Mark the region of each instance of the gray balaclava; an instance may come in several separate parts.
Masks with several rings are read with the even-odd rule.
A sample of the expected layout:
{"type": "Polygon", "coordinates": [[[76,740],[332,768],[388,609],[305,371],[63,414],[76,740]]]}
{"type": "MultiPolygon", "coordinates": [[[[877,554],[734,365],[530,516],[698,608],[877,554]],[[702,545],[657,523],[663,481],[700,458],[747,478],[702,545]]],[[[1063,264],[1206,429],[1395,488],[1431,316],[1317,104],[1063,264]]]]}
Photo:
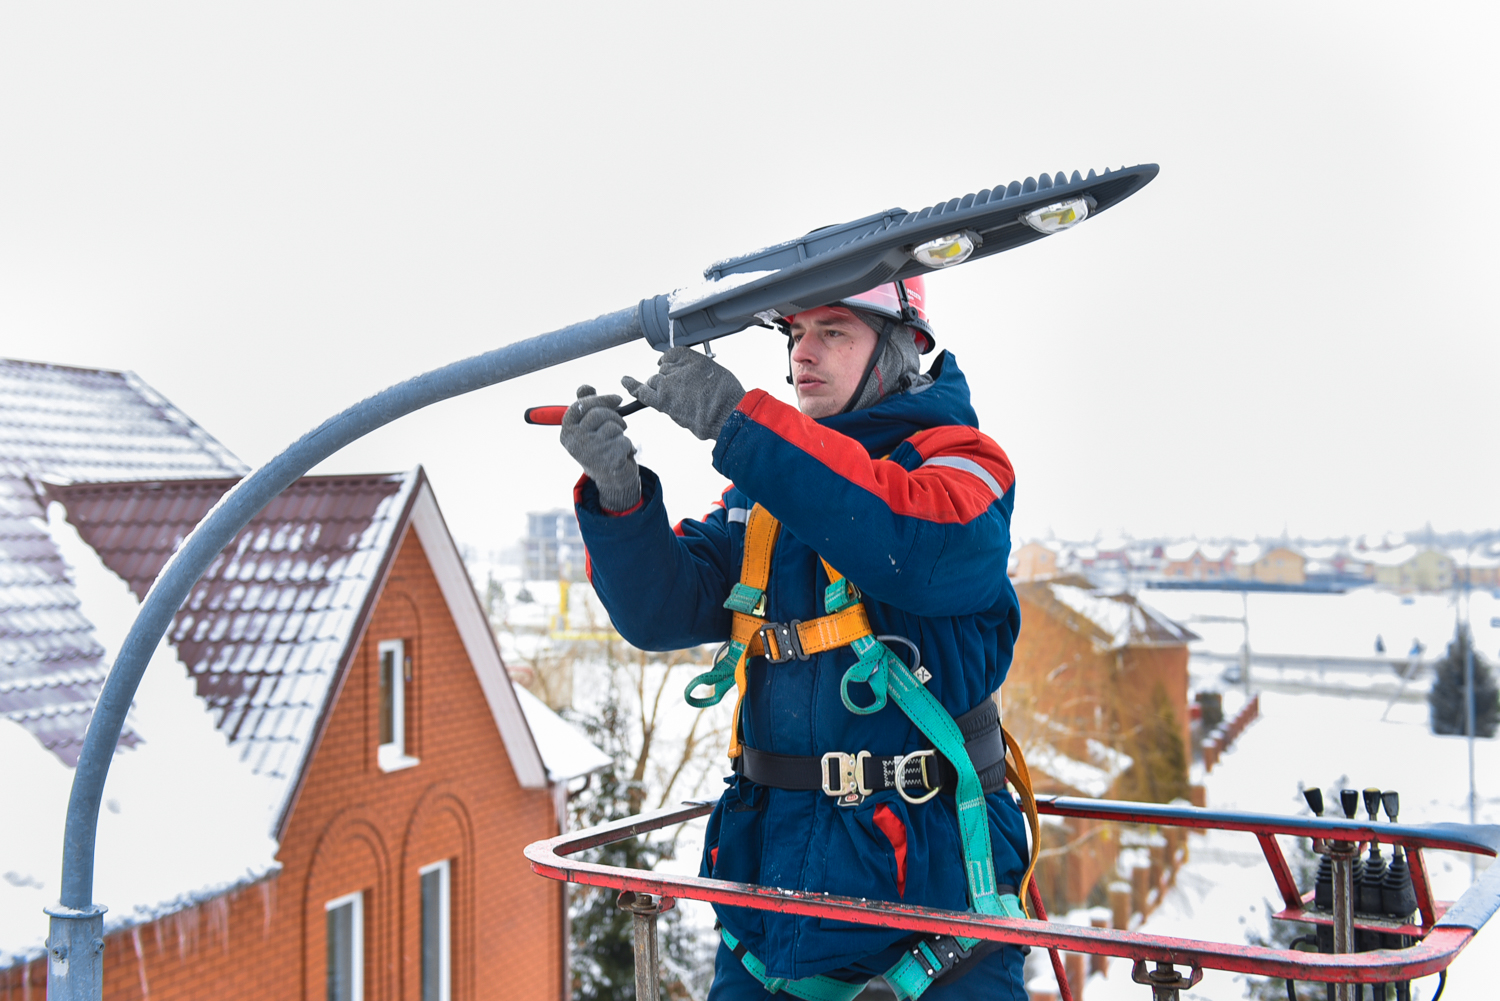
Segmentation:
{"type": "Polygon", "coordinates": [[[914,330],[897,320],[855,308],[853,312],[879,335],[890,329],[880,356],[850,405],[846,405],[844,412],[870,407],[889,396],[924,387],[932,382],[932,376],[920,372],[920,355],[914,330]]]}

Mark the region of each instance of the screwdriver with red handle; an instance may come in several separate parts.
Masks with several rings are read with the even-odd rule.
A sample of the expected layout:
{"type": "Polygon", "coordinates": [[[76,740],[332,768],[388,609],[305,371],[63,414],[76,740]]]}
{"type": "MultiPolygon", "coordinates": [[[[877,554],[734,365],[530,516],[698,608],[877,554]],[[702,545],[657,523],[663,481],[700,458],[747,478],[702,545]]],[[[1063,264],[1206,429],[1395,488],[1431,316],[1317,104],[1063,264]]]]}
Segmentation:
{"type": "MultiPolygon", "coordinates": [[[[549,405],[528,408],[523,415],[526,424],[560,426],[568,407],[567,405],[549,405]]],[[[631,415],[645,408],[645,404],[637,400],[617,408],[616,412],[622,417],[631,415]]]]}

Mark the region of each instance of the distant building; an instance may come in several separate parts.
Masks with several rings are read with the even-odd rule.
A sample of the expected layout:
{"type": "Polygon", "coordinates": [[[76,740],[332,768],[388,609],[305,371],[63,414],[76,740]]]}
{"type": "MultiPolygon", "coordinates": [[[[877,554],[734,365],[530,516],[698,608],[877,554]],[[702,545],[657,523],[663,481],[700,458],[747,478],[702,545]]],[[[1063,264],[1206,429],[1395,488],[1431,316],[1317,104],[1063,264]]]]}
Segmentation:
{"type": "Polygon", "coordinates": [[[1031,541],[1012,552],[1012,566],[1009,573],[1013,580],[1026,581],[1054,576],[1059,572],[1058,553],[1041,542],[1031,541]]]}
{"type": "Polygon", "coordinates": [[[1275,546],[1263,549],[1259,545],[1251,546],[1236,554],[1236,576],[1242,579],[1264,584],[1303,585],[1307,583],[1307,559],[1301,554],[1285,546],[1275,546]]]}
{"type": "Polygon", "coordinates": [[[586,562],[585,551],[575,514],[572,510],[557,509],[547,512],[534,512],[527,515],[527,535],[522,539],[523,578],[527,580],[556,580],[581,581],[586,579],[586,562]]]}
{"type": "Polygon", "coordinates": [[[1456,551],[1451,554],[1455,565],[1455,582],[1461,585],[1466,584],[1472,587],[1484,587],[1491,588],[1500,587],[1500,553],[1491,553],[1456,551]]]}
{"type": "Polygon", "coordinates": [[[1189,542],[1165,546],[1163,575],[1166,579],[1200,581],[1217,580],[1234,576],[1235,548],[1228,546],[1189,542]]]}
{"type": "Polygon", "coordinates": [[[1443,591],[1451,589],[1455,581],[1455,562],[1452,556],[1437,549],[1405,545],[1391,550],[1366,552],[1361,554],[1372,570],[1372,577],[1377,585],[1400,591],[1443,591]]]}

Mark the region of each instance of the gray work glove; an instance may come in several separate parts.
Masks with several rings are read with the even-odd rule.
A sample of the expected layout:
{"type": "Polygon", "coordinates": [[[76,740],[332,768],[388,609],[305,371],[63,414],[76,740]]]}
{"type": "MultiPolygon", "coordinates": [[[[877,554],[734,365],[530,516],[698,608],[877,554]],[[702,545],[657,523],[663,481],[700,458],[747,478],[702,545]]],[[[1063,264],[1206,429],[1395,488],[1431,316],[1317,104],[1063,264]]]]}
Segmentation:
{"type": "Polygon", "coordinates": [[[659,361],[659,371],[643,384],[628,376],[621,379],[622,385],[639,401],[665,414],[700,439],[713,440],[717,438],[726,420],[745,396],[742,386],[731,372],[703,354],[686,347],[674,347],[664,352],[659,361]]]}
{"type": "Polygon", "coordinates": [[[560,436],[561,443],[598,487],[601,506],[612,512],[623,512],[633,507],[641,499],[641,482],[633,445],[625,435],[625,420],[615,411],[622,399],[617,395],[599,396],[592,386],[584,385],[578,388],[576,401],[568,407],[562,420],[560,436]]]}

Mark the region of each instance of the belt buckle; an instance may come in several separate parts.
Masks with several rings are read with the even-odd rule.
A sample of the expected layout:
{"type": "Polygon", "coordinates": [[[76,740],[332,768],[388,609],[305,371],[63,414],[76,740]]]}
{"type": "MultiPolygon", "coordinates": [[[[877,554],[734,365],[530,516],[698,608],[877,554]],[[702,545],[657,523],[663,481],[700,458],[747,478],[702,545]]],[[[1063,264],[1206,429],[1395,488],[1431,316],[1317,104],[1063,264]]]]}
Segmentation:
{"type": "Polygon", "coordinates": [[[910,804],[917,805],[932,799],[941,790],[933,786],[927,768],[927,761],[936,755],[935,749],[925,749],[897,757],[894,764],[893,784],[901,798],[910,804]],[[925,795],[915,798],[907,793],[905,787],[905,765],[914,759],[920,762],[922,786],[928,790],[925,795]]]}
{"type": "Polygon", "coordinates": [[[871,755],[869,751],[861,751],[853,755],[842,752],[827,752],[822,757],[822,791],[827,795],[838,798],[839,806],[851,807],[860,805],[865,798],[875,792],[864,785],[863,765],[871,755]],[[831,760],[836,765],[839,783],[837,788],[831,788],[829,781],[829,764],[831,760]]]}
{"type": "Polygon", "coordinates": [[[784,664],[794,659],[804,661],[811,659],[802,649],[797,629],[801,622],[794,619],[788,623],[776,622],[767,622],[757,630],[761,638],[764,655],[770,664],[784,664]],[[772,655],[772,644],[774,640],[776,655],[772,655]]]}

